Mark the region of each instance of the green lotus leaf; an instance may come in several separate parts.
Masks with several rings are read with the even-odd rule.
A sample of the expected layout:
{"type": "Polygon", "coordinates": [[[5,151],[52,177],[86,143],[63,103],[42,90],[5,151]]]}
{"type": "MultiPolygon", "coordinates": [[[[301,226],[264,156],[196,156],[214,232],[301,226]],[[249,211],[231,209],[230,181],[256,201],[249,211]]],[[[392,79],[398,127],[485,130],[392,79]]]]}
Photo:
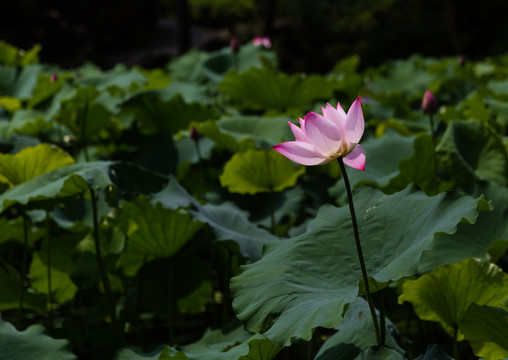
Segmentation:
{"type": "Polygon", "coordinates": [[[472,303],[465,312],[461,322],[460,327],[466,340],[468,340],[476,355],[487,360],[491,360],[504,359],[508,358],[508,312],[498,308],[485,305],[482,306],[472,303]]]}
{"type": "Polygon", "coordinates": [[[282,113],[288,110],[302,109],[312,104],[318,100],[324,100],[332,98],[335,85],[334,80],[325,79],[325,77],[314,75],[309,76],[297,75],[290,76],[283,73],[277,73],[267,68],[252,68],[240,74],[234,72],[228,73],[225,77],[219,88],[220,92],[228,96],[234,101],[240,103],[243,107],[258,110],[275,110],[282,113]]]}
{"type": "Polygon", "coordinates": [[[288,125],[289,117],[276,117],[272,118],[253,116],[226,116],[215,122],[222,133],[230,134],[238,143],[245,139],[252,138],[258,146],[264,146],[271,149],[274,144],[287,140],[293,140],[294,136],[291,131],[288,125]]]}
{"type": "Polygon", "coordinates": [[[159,353],[158,351],[151,354],[145,354],[129,349],[124,349],[120,350],[115,359],[118,360],[179,359],[186,360],[269,360],[274,358],[281,349],[280,347],[272,343],[261,335],[257,334],[251,334],[242,327],[235,324],[231,324],[222,329],[212,330],[208,329],[200,340],[192,344],[181,347],[181,351],[177,351],[172,348],[164,347],[159,353]]]}
{"type": "MultiPolygon", "coordinates": [[[[2,285],[2,291],[0,291],[0,311],[13,310],[18,310],[20,307],[20,302],[21,290],[24,286],[19,273],[16,269],[8,264],[2,262],[0,265],[0,282],[2,285]]],[[[29,309],[35,311],[40,314],[46,313],[46,295],[34,293],[34,291],[29,289],[24,289],[23,294],[23,309],[29,309]]]]}
{"type": "Polygon", "coordinates": [[[165,194],[163,198],[154,197],[155,201],[159,201],[168,209],[174,208],[175,204],[180,202],[183,204],[188,199],[195,209],[189,210],[192,216],[202,222],[206,223],[212,227],[218,240],[232,240],[238,243],[243,256],[249,257],[253,261],[259,259],[262,251],[263,245],[269,241],[277,239],[278,238],[265,230],[259,227],[249,220],[248,214],[231,203],[224,203],[217,205],[210,203],[202,205],[194,198],[186,192],[184,188],[171,176],[170,181],[164,191],[165,194]]]}
{"type": "MultiPolygon", "coordinates": [[[[376,341],[372,319],[367,301],[359,297],[354,300],[347,309],[343,322],[337,326],[338,332],[330,337],[319,350],[314,359],[317,360],[332,360],[353,358],[350,354],[354,351],[352,345],[353,345],[357,353],[366,350],[370,347],[376,345],[376,341]]],[[[404,354],[404,350],[398,345],[394,336],[398,332],[391,321],[387,320],[386,327],[386,335],[387,333],[386,343],[391,349],[396,349],[399,354],[404,354]]],[[[377,312],[378,320],[380,314],[377,312]]]]}
{"type": "Polygon", "coordinates": [[[29,327],[24,331],[18,331],[9,323],[0,319],[0,352],[5,359],[28,359],[51,360],[63,360],[76,359],[76,357],[66,348],[68,344],[67,340],[58,339],[54,339],[44,334],[44,328],[39,325],[33,325],[29,327]]]}
{"type": "Polygon", "coordinates": [[[18,110],[22,107],[21,101],[19,99],[9,96],[0,96],[0,107],[2,107],[6,109],[10,113],[14,112],[18,110]]]}
{"type": "Polygon", "coordinates": [[[483,194],[492,204],[492,211],[483,212],[474,225],[460,224],[458,226],[457,232],[453,234],[437,234],[432,248],[423,254],[419,268],[419,273],[426,273],[442,265],[454,263],[469,257],[482,258],[487,259],[490,247],[496,241],[508,241],[508,189],[493,183],[484,183],[477,187],[476,194],[483,194]]]}
{"type": "Polygon", "coordinates": [[[125,103],[122,109],[122,114],[126,116],[132,115],[141,126],[141,131],[145,134],[152,134],[162,131],[170,134],[174,134],[180,130],[187,129],[192,122],[201,122],[207,120],[217,119],[220,115],[212,108],[207,108],[198,103],[186,104],[179,93],[169,100],[165,101],[160,98],[157,93],[145,92],[135,96],[125,103]]]}
{"type": "Polygon", "coordinates": [[[457,336],[457,340],[464,339],[460,325],[465,312],[473,302],[479,305],[500,306],[508,294],[508,275],[495,265],[487,261],[469,258],[457,263],[440,267],[427,274],[423,275],[418,280],[407,280],[403,283],[402,292],[399,298],[400,303],[406,301],[412,303],[415,312],[421,320],[438,321],[450,336],[457,336]]]}
{"type": "MultiPolygon", "coordinates": [[[[370,184],[378,187],[386,192],[393,192],[403,189],[407,184],[402,186],[400,179],[400,170],[399,163],[404,159],[410,158],[414,153],[413,144],[416,138],[402,136],[391,130],[385,133],[381,138],[370,138],[361,143],[367,155],[366,172],[358,170],[352,168],[347,170],[350,182],[354,187],[366,184],[370,184]]],[[[343,180],[341,178],[329,191],[335,198],[346,194],[343,180]]]]}
{"type": "Polygon", "coordinates": [[[201,227],[202,223],[191,218],[187,211],[180,209],[173,210],[164,208],[159,201],[154,206],[146,196],[139,196],[135,200],[123,203],[120,212],[118,216],[124,219],[128,224],[128,235],[129,239],[126,251],[133,252],[137,252],[157,257],[169,257],[175,254],[201,227]]]}
{"type": "Polygon", "coordinates": [[[505,185],[508,178],[508,162],[506,150],[504,145],[500,138],[489,128],[477,121],[454,121],[451,122],[436,149],[439,155],[442,166],[447,172],[447,176],[456,181],[460,186],[465,187],[470,186],[475,179],[491,181],[500,185],[505,185]]]}
{"type": "Polygon", "coordinates": [[[34,147],[28,147],[13,155],[9,154],[0,154],[0,181],[6,183],[12,187],[26,182],[39,176],[54,170],[74,163],[74,159],[63,150],[55,146],[47,144],[40,144],[34,147]]]}
{"type": "Polygon", "coordinates": [[[15,112],[9,123],[9,132],[12,133],[22,134],[32,136],[36,136],[49,129],[53,126],[51,122],[45,119],[45,113],[32,109],[28,110],[22,109],[16,112],[15,112]]]}
{"type": "Polygon", "coordinates": [[[237,153],[225,164],[223,173],[220,177],[220,182],[223,187],[227,187],[230,192],[244,194],[255,194],[261,192],[278,192],[295,185],[299,177],[305,173],[305,167],[301,166],[297,167],[277,152],[273,150],[269,151],[261,150],[249,150],[242,153],[237,153]]]}
{"type": "MultiPolygon", "coordinates": [[[[234,295],[233,307],[239,319],[245,322],[249,330],[263,333],[272,341],[281,345],[289,345],[295,336],[309,341],[313,329],[318,326],[330,328],[341,323],[344,306],[352,302],[360,292],[361,274],[356,252],[349,210],[347,206],[339,208],[327,205],[320,209],[315,219],[308,225],[306,233],[290,239],[269,242],[265,246],[263,257],[255,263],[243,267],[242,273],[232,279],[231,288],[234,295]]],[[[416,274],[422,252],[431,248],[436,233],[454,233],[460,221],[475,222],[481,209],[487,204],[482,198],[475,199],[451,193],[428,197],[422,192],[409,187],[403,191],[392,195],[385,195],[373,188],[362,187],[354,194],[360,237],[368,273],[379,285],[416,274]]]]}
{"type": "Polygon", "coordinates": [[[1,39],[0,44],[0,64],[4,65],[15,66],[25,66],[34,63],[38,63],[38,54],[41,49],[41,45],[38,44],[33,46],[30,50],[25,51],[7,43],[1,39]]]}
{"type": "Polygon", "coordinates": [[[44,74],[40,74],[37,78],[37,82],[35,86],[32,91],[32,96],[28,102],[27,106],[28,110],[34,107],[56,94],[61,89],[63,85],[65,80],[65,76],[59,76],[56,81],[52,81],[50,75],[44,74]]]}
{"type": "MultiPolygon", "coordinates": [[[[70,274],[73,268],[72,255],[75,248],[75,243],[70,239],[59,237],[52,237],[50,241],[51,243],[51,282],[52,300],[57,303],[61,304],[73,299],[77,291],[76,285],[71,281],[70,274]]],[[[30,273],[31,283],[34,289],[41,293],[48,294],[48,265],[47,261],[48,245],[47,238],[42,243],[41,251],[34,252],[32,262],[30,266],[30,273]]]]}
{"type": "Polygon", "coordinates": [[[96,189],[103,189],[112,183],[109,177],[109,166],[113,163],[97,161],[98,162],[81,163],[69,165],[62,167],[29,180],[6,191],[0,195],[0,212],[17,203],[24,206],[30,203],[35,209],[39,206],[53,208],[57,203],[62,202],[67,198],[73,198],[84,195],[89,198],[90,195],[89,188],[96,189]]]}

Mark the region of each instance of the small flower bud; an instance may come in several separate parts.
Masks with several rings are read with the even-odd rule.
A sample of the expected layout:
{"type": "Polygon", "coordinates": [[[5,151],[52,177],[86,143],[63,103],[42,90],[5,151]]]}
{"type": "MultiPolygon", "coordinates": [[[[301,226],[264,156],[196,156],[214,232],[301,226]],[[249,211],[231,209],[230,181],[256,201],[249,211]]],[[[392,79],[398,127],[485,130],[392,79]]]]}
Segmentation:
{"type": "Polygon", "coordinates": [[[194,142],[198,141],[200,137],[201,137],[199,133],[195,127],[192,127],[190,131],[190,137],[194,142]]]}
{"type": "Polygon", "coordinates": [[[231,51],[233,54],[237,54],[239,52],[240,46],[238,39],[236,37],[232,37],[230,41],[229,48],[230,46],[231,51]]]}
{"type": "Polygon", "coordinates": [[[52,73],[50,78],[50,82],[53,83],[57,81],[58,79],[58,75],[56,73],[52,73]]]}
{"type": "Polygon", "coordinates": [[[422,102],[422,109],[425,114],[434,114],[436,113],[438,108],[438,104],[437,100],[432,93],[428,90],[426,90],[422,102]]]}

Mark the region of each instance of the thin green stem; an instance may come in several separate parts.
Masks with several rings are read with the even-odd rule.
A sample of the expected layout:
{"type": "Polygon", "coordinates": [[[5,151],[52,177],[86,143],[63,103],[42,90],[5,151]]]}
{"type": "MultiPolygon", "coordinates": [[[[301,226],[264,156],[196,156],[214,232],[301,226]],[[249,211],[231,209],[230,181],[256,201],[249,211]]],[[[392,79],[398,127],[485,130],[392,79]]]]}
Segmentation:
{"type": "Polygon", "coordinates": [[[356,247],[359,260],[367,299],[369,307],[373,322],[377,345],[382,345],[382,340],[380,334],[375,308],[371,293],[366,269],[360,240],[359,235],[357,222],[356,217],[351,189],[345,166],[341,155],[337,160],[340,166],[344,180],[348,198],[348,202],[352,221],[355,240],[356,247]]]}
{"type": "Polygon", "coordinates": [[[114,324],[116,321],[116,317],[113,298],[112,294],[111,287],[102,259],[99,236],[98,212],[97,207],[97,201],[95,193],[91,186],[89,184],[89,189],[91,197],[92,206],[93,222],[93,237],[94,239],[96,256],[98,264],[100,276],[102,281],[108,304],[108,308],[111,320],[114,324]]]}
{"type": "Polygon", "coordinates": [[[52,261],[51,254],[52,250],[51,246],[50,223],[49,213],[46,210],[46,235],[47,257],[47,305],[46,303],[48,314],[48,326],[50,330],[53,329],[52,303],[52,278],[51,271],[52,261]]]}
{"type": "Polygon", "coordinates": [[[85,133],[86,135],[86,121],[88,110],[89,105],[86,103],[82,113],[80,127],[80,138],[79,140],[81,144],[82,150],[83,151],[86,162],[90,161],[89,155],[87,149],[87,143],[85,133]]]}
{"type": "Polygon", "coordinates": [[[18,325],[20,328],[22,324],[23,314],[23,307],[25,290],[26,272],[27,263],[28,243],[28,218],[26,214],[23,209],[22,218],[23,216],[23,235],[24,233],[23,242],[23,249],[21,271],[21,286],[19,306],[18,325]]]}
{"type": "Polygon", "coordinates": [[[385,300],[384,291],[382,290],[378,292],[379,296],[378,298],[380,306],[379,305],[380,317],[380,326],[381,344],[385,345],[386,341],[386,315],[385,300]]]}
{"type": "Polygon", "coordinates": [[[436,145],[436,137],[435,133],[434,126],[433,114],[429,114],[429,118],[431,134],[432,138],[432,151],[433,161],[434,181],[434,194],[438,194],[438,184],[437,165],[437,157],[435,149],[436,145]]]}
{"type": "Polygon", "coordinates": [[[168,280],[168,330],[169,344],[173,346],[174,340],[174,303],[175,299],[174,294],[175,289],[174,278],[174,271],[172,262],[169,259],[168,280]]]}

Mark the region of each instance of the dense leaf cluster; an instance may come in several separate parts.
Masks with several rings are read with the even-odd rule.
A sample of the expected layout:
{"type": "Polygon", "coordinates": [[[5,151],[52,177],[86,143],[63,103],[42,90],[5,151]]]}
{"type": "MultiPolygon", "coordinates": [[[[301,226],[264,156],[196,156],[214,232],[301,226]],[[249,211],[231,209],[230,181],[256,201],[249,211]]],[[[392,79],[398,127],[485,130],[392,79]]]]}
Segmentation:
{"type": "Polygon", "coordinates": [[[12,359],[257,359],[388,359],[469,357],[508,358],[508,277],[506,273],[508,241],[508,57],[463,64],[455,59],[408,58],[359,73],[357,57],[343,59],[326,76],[280,73],[275,53],[248,43],[233,55],[228,48],[212,53],[191,51],[160,69],[149,70],[120,66],[105,72],[89,64],[70,71],[37,62],[38,47],[24,53],[6,44],[0,44],[0,306],[0,352],[12,359]],[[384,328],[385,345],[377,347],[367,308],[344,186],[337,163],[304,169],[271,150],[274,144],[294,139],[286,123],[339,99],[345,109],[360,94],[367,127],[362,143],[367,155],[366,172],[351,170],[351,179],[369,280],[384,328]],[[422,96],[428,87],[441,104],[432,121],[420,110],[422,96]]]}

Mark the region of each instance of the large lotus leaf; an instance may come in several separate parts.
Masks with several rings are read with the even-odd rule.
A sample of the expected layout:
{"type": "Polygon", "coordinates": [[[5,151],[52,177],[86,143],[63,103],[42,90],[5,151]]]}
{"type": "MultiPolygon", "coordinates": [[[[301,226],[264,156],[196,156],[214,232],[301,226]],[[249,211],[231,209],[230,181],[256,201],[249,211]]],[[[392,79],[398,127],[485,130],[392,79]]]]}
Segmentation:
{"type": "Polygon", "coordinates": [[[201,122],[206,120],[217,119],[220,115],[212,108],[207,108],[197,103],[188,104],[184,102],[182,96],[178,94],[169,100],[165,101],[160,98],[157,93],[146,92],[136,95],[124,104],[122,111],[123,115],[132,115],[141,126],[141,131],[146,134],[150,134],[162,131],[166,132],[170,134],[174,134],[180,130],[188,128],[191,122],[201,122]]]}
{"type": "Polygon", "coordinates": [[[0,181],[6,183],[11,187],[24,183],[39,176],[54,170],[74,163],[74,159],[63,150],[55,146],[47,144],[40,144],[34,147],[28,147],[13,155],[9,154],[0,154],[0,181]]]}
{"type": "Polygon", "coordinates": [[[2,40],[0,40],[0,64],[4,65],[17,66],[26,66],[38,62],[38,54],[41,49],[41,45],[37,44],[30,49],[26,51],[9,44],[2,40]]]}
{"type": "Polygon", "coordinates": [[[233,72],[226,75],[220,86],[220,91],[224,94],[229,96],[233,100],[238,102],[244,107],[259,110],[275,110],[282,112],[289,110],[301,109],[312,104],[316,101],[322,99],[328,99],[332,97],[335,84],[333,79],[333,81],[321,76],[315,75],[305,77],[301,75],[296,75],[290,76],[283,73],[277,73],[267,68],[252,68],[240,74],[233,72]]]}
{"type": "Polygon", "coordinates": [[[439,322],[451,337],[455,336],[455,330],[460,330],[457,334],[458,341],[464,338],[460,327],[460,323],[468,307],[473,303],[480,305],[500,306],[505,298],[508,297],[508,275],[495,265],[487,261],[469,258],[457,263],[440,267],[427,274],[423,275],[418,280],[408,280],[403,283],[402,292],[399,298],[399,302],[407,301],[412,303],[415,312],[420,319],[439,322]]]}
{"type": "Polygon", "coordinates": [[[244,137],[242,136],[240,141],[238,134],[231,134],[226,131],[221,130],[218,126],[217,122],[213,121],[206,121],[201,123],[193,125],[197,130],[200,134],[214,141],[216,147],[226,149],[229,151],[234,153],[256,148],[256,144],[255,140],[251,137],[247,136],[244,137]]]}
{"type": "Polygon", "coordinates": [[[453,121],[449,125],[438,146],[437,149],[443,168],[447,171],[447,175],[453,179],[460,185],[465,187],[470,185],[476,179],[491,181],[501,185],[505,185],[508,177],[508,161],[505,147],[498,135],[478,121],[453,121]]]}
{"type": "Polygon", "coordinates": [[[22,109],[15,112],[9,123],[9,133],[15,133],[27,135],[32,136],[36,136],[42,132],[51,128],[52,126],[52,122],[45,119],[45,113],[32,109],[28,110],[22,109]]]}
{"type": "Polygon", "coordinates": [[[24,331],[17,331],[14,326],[0,319],[0,352],[3,358],[13,360],[31,359],[46,360],[67,360],[76,358],[71,352],[66,349],[68,343],[67,340],[58,339],[54,339],[44,334],[44,328],[39,325],[33,325],[29,327],[24,331]]]}
{"type": "MultiPolygon", "coordinates": [[[[24,221],[22,216],[19,216],[12,220],[2,217],[0,219],[0,234],[3,234],[0,238],[0,244],[11,241],[16,241],[20,243],[24,243],[24,221]]],[[[44,230],[35,227],[29,226],[28,229],[28,244],[31,248],[34,245],[35,241],[41,238],[45,232],[44,230]]]]}
{"type": "Polygon", "coordinates": [[[287,140],[294,140],[294,136],[291,131],[288,125],[289,117],[278,117],[270,118],[255,116],[226,116],[217,121],[217,125],[220,131],[232,135],[238,143],[246,138],[253,138],[259,146],[268,145],[270,149],[274,144],[287,140]]]}
{"type": "Polygon", "coordinates": [[[476,194],[483,194],[486,198],[492,202],[493,210],[483,213],[475,224],[471,226],[467,224],[459,224],[456,234],[440,234],[436,235],[435,240],[431,249],[423,254],[419,267],[419,273],[426,273],[442,265],[447,264],[454,263],[469,257],[484,258],[488,258],[489,247],[497,240],[508,240],[508,189],[493,183],[484,183],[477,188],[476,194]]]}
{"type": "Polygon", "coordinates": [[[384,94],[394,92],[403,94],[411,100],[423,94],[434,77],[426,70],[424,59],[414,56],[406,60],[397,60],[390,63],[380,70],[383,70],[367,84],[368,88],[375,93],[379,93],[384,94]]]}
{"type": "Polygon", "coordinates": [[[27,107],[29,109],[39,104],[57,93],[62,87],[66,78],[63,76],[58,77],[56,81],[52,81],[52,77],[46,74],[40,74],[37,78],[37,82],[35,86],[32,91],[32,96],[28,102],[27,107]]]}
{"type": "Polygon", "coordinates": [[[129,223],[127,251],[141,253],[157,257],[169,257],[175,254],[201,227],[202,223],[191,218],[187,211],[167,209],[158,202],[153,205],[147,197],[139,196],[135,200],[123,203],[119,216],[129,223]]]}
{"type": "Polygon", "coordinates": [[[81,72],[81,76],[76,79],[77,86],[83,86],[91,85],[101,91],[107,90],[112,92],[116,88],[123,92],[129,92],[135,90],[141,89],[143,85],[147,82],[147,79],[140,69],[135,68],[129,69],[124,65],[118,64],[113,69],[106,71],[102,71],[94,72],[96,71],[81,72]]]}
{"type": "Polygon", "coordinates": [[[508,313],[502,309],[485,305],[482,306],[472,303],[464,314],[461,322],[460,327],[463,332],[466,339],[468,340],[476,355],[487,360],[491,360],[504,359],[508,358],[508,313]]]}
{"type": "MultiPolygon", "coordinates": [[[[393,131],[388,131],[380,138],[370,138],[361,143],[367,155],[366,164],[366,170],[362,171],[351,168],[347,169],[350,182],[354,187],[365,184],[372,184],[387,192],[393,192],[405,188],[395,182],[400,173],[399,163],[404,159],[410,158],[414,153],[413,144],[416,138],[402,136],[393,131]]],[[[341,178],[330,190],[331,194],[337,195],[345,193],[344,183],[341,178]]]]}
{"type": "Polygon", "coordinates": [[[2,107],[11,113],[16,111],[20,109],[22,106],[21,102],[19,99],[9,96],[0,96],[0,107],[2,107]]]}
{"type": "Polygon", "coordinates": [[[158,91],[160,98],[164,101],[168,101],[177,95],[180,95],[184,101],[184,102],[189,103],[197,102],[200,103],[205,103],[209,98],[203,86],[199,84],[189,82],[177,81],[173,81],[170,85],[158,91]]]}
{"type": "Polygon", "coordinates": [[[46,296],[34,293],[31,289],[23,289],[23,295],[21,295],[21,290],[24,286],[19,274],[15,268],[2,262],[0,266],[0,282],[2,287],[0,293],[0,311],[11,310],[16,310],[20,308],[20,296],[23,296],[23,309],[28,309],[36,311],[40,314],[44,314],[46,311],[46,296]]]}
{"type": "Polygon", "coordinates": [[[269,151],[261,150],[249,150],[242,153],[237,153],[224,165],[224,170],[220,177],[220,182],[223,187],[227,187],[230,192],[244,194],[254,194],[262,192],[278,192],[295,185],[299,177],[305,173],[305,167],[301,166],[297,167],[290,161],[273,150],[269,151]]]}
{"type": "MultiPolygon", "coordinates": [[[[352,357],[350,355],[353,350],[352,344],[358,353],[371,347],[376,345],[376,341],[372,318],[367,301],[360,297],[354,300],[347,309],[343,322],[337,326],[338,332],[329,338],[321,347],[314,359],[317,360],[337,360],[341,359],[345,360],[352,357]]],[[[394,336],[397,331],[391,321],[387,320],[386,325],[386,345],[404,355],[404,350],[398,345],[394,336]]],[[[376,312],[379,320],[379,312],[376,312]]]]}
{"type": "Polygon", "coordinates": [[[170,181],[164,191],[164,196],[157,196],[153,199],[159,202],[166,208],[171,209],[175,207],[175,204],[185,204],[187,198],[194,207],[196,209],[189,212],[197,219],[204,223],[208,224],[213,228],[218,240],[231,240],[236,241],[239,245],[242,255],[248,257],[253,261],[258,259],[261,255],[263,245],[269,241],[277,239],[274,235],[259,227],[249,220],[248,214],[237,207],[229,203],[224,203],[220,205],[216,205],[209,203],[202,205],[194,198],[186,192],[184,188],[171,176],[170,181]]]}
{"type": "Polygon", "coordinates": [[[82,195],[89,198],[89,186],[93,189],[103,189],[108,185],[112,184],[108,174],[109,166],[113,163],[104,161],[95,161],[97,162],[82,163],[74,164],[62,167],[27,181],[8,190],[0,195],[0,212],[17,203],[25,206],[30,203],[34,207],[47,205],[51,208],[61,200],[71,197],[76,197],[82,195]]]}
{"type": "MultiPolygon", "coordinates": [[[[315,219],[308,226],[305,234],[285,240],[273,241],[265,245],[265,252],[260,260],[244,267],[240,275],[232,279],[231,288],[234,295],[233,306],[238,317],[247,324],[249,330],[263,333],[271,340],[280,345],[289,345],[294,337],[299,337],[309,341],[313,329],[318,326],[331,328],[341,323],[344,306],[352,302],[360,292],[361,274],[356,252],[349,210],[347,206],[339,208],[327,205],[320,209],[315,219]]],[[[436,233],[454,233],[460,221],[475,222],[479,213],[477,209],[483,209],[487,205],[485,200],[448,193],[429,198],[422,192],[409,187],[403,191],[392,195],[385,195],[373,188],[361,187],[354,195],[360,235],[368,274],[380,284],[416,274],[422,252],[430,249],[436,233]]]]}
{"type": "MultiPolygon", "coordinates": [[[[74,298],[77,291],[76,285],[71,281],[70,274],[73,268],[72,256],[75,248],[75,243],[69,239],[61,237],[55,237],[50,239],[51,263],[51,284],[52,300],[57,303],[61,304],[74,298]]],[[[34,252],[32,262],[30,266],[30,275],[32,287],[40,293],[48,294],[48,242],[46,238],[42,245],[41,251],[34,252]]]]}

